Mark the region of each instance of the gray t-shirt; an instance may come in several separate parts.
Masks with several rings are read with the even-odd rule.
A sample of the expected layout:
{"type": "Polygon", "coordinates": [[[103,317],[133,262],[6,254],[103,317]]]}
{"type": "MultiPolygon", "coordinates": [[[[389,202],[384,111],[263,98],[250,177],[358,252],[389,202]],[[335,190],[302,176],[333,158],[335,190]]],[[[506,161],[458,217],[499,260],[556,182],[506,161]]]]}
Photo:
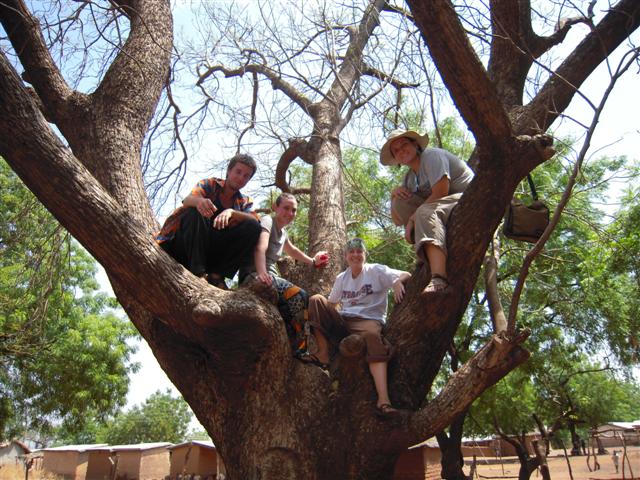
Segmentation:
{"type": "MultiPolygon", "coordinates": [[[[262,231],[270,233],[267,249],[265,253],[267,270],[270,273],[279,276],[277,264],[283,253],[284,246],[288,237],[286,230],[278,228],[277,224],[272,216],[266,215],[261,218],[260,222],[262,231]]],[[[252,255],[250,265],[242,268],[240,274],[240,279],[248,274],[256,271],[255,263],[252,255]]]]}
{"type": "Polygon", "coordinates": [[[419,171],[417,174],[412,170],[407,173],[404,180],[404,186],[414,193],[416,193],[425,199],[431,195],[432,186],[445,176],[449,178],[449,194],[460,193],[464,191],[473,178],[474,174],[465,162],[446,150],[438,148],[425,148],[421,155],[419,171]]]}

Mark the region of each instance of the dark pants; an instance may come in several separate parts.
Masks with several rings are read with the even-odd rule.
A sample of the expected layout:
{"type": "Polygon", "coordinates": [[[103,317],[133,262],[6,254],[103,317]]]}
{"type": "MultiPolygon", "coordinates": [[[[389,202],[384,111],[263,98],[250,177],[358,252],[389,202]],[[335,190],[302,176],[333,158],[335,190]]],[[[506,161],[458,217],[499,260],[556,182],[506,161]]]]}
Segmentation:
{"type": "Polygon", "coordinates": [[[254,249],[261,231],[260,223],[256,220],[245,220],[232,227],[218,230],[212,227],[213,219],[201,216],[195,208],[187,208],[180,218],[180,226],[174,238],[161,244],[162,248],[181,264],[194,274],[200,276],[205,273],[214,273],[227,278],[232,278],[240,267],[249,263],[253,255],[254,249]]]}

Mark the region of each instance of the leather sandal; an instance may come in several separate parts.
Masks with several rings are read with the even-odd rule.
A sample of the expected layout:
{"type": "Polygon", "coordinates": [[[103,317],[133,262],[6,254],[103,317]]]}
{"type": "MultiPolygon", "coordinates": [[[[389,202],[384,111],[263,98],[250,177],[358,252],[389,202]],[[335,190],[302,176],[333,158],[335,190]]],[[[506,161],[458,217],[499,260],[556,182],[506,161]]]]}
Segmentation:
{"type": "Polygon", "coordinates": [[[296,358],[302,362],[307,364],[311,364],[316,366],[324,370],[329,370],[329,364],[321,362],[316,355],[305,353],[306,354],[297,355],[296,358]]]}

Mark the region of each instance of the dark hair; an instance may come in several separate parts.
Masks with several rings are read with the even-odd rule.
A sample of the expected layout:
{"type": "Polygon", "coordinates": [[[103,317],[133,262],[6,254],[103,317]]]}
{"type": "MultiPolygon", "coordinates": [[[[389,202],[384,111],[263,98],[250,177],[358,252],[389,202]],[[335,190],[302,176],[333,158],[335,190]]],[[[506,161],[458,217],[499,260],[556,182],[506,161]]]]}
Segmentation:
{"type": "Polygon", "coordinates": [[[237,163],[241,163],[252,169],[252,176],[256,173],[257,167],[255,160],[250,155],[246,154],[237,154],[229,160],[228,168],[227,166],[227,172],[231,170],[237,163]]]}
{"type": "Polygon", "coordinates": [[[276,206],[279,206],[282,200],[284,199],[297,201],[294,195],[290,193],[285,192],[283,193],[282,193],[276,198],[275,203],[276,206]]]}

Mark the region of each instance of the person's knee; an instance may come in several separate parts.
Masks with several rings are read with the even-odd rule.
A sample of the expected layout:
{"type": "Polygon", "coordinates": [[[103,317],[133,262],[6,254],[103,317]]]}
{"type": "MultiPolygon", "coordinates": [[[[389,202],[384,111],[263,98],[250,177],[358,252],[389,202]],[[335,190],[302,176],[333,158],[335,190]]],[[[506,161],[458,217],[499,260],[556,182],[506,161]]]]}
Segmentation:
{"type": "Polygon", "coordinates": [[[247,219],[234,226],[229,229],[229,234],[232,238],[236,238],[245,240],[250,243],[256,243],[258,239],[261,232],[261,227],[259,222],[255,220],[251,219],[252,220],[247,219]]]}
{"type": "Polygon", "coordinates": [[[309,304],[314,303],[314,304],[322,302],[324,298],[323,295],[319,294],[315,294],[309,297],[309,304]]]}
{"type": "Polygon", "coordinates": [[[375,332],[367,331],[359,333],[365,340],[369,345],[369,343],[373,344],[377,343],[381,343],[380,338],[380,334],[375,332]]]}
{"type": "Polygon", "coordinates": [[[426,219],[432,217],[435,213],[437,209],[437,205],[434,203],[424,203],[416,209],[416,213],[415,215],[416,219],[421,218],[426,219]]]}
{"type": "Polygon", "coordinates": [[[415,204],[415,202],[404,199],[399,198],[395,198],[391,200],[391,214],[393,222],[398,226],[406,224],[411,216],[415,212],[418,205],[415,204]]]}
{"type": "Polygon", "coordinates": [[[261,232],[261,227],[260,223],[256,220],[245,220],[239,225],[247,236],[255,237],[258,238],[261,232]]]}
{"type": "Polygon", "coordinates": [[[201,216],[197,209],[193,207],[189,207],[184,210],[180,217],[180,230],[184,231],[196,229],[199,222],[205,221],[205,218],[201,216]]]}

